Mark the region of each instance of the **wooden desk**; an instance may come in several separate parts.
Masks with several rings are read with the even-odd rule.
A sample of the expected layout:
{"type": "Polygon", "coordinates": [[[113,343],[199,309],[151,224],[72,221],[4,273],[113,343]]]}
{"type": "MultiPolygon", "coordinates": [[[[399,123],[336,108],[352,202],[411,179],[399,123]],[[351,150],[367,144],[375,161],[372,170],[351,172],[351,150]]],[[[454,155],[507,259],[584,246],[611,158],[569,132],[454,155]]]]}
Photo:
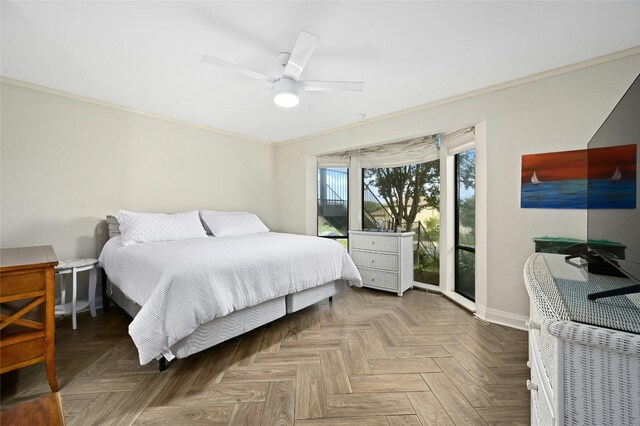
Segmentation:
{"type": "Polygon", "coordinates": [[[55,267],[58,261],[52,246],[0,249],[0,374],[45,361],[48,381],[53,392],[58,391],[55,369],[55,267]]]}

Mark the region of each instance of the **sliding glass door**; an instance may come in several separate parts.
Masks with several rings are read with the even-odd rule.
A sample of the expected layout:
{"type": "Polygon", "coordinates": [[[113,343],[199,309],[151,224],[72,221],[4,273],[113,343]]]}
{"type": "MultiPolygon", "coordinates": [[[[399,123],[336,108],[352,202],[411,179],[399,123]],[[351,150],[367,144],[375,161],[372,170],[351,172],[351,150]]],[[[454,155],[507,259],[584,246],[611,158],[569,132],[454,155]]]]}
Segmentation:
{"type": "Polygon", "coordinates": [[[456,204],[455,209],[455,291],[470,300],[475,301],[475,149],[471,149],[455,155],[456,204]]]}

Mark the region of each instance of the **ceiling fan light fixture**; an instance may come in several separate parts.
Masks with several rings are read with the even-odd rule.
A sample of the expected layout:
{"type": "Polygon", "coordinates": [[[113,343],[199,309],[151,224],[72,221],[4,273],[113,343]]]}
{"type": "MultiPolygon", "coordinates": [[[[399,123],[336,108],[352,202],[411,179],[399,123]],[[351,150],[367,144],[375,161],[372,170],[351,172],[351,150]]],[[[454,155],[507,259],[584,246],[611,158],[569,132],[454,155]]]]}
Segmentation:
{"type": "Polygon", "coordinates": [[[319,36],[303,31],[299,35],[291,53],[285,52],[278,54],[278,61],[284,68],[280,79],[231,62],[213,56],[203,55],[202,62],[220,68],[231,70],[248,77],[268,83],[272,85],[273,100],[275,104],[283,108],[291,108],[297,106],[300,102],[299,91],[310,92],[361,92],[364,88],[364,82],[340,81],[317,81],[299,80],[316,47],[319,36]]]}
{"type": "Polygon", "coordinates": [[[287,77],[283,77],[275,82],[273,87],[274,93],[274,103],[279,106],[285,108],[289,108],[297,106],[299,103],[298,86],[295,81],[287,77]]]}
{"type": "Polygon", "coordinates": [[[299,103],[299,99],[298,95],[294,93],[284,92],[280,92],[275,94],[274,99],[274,103],[279,106],[285,108],[296,107],[299,103]]]}

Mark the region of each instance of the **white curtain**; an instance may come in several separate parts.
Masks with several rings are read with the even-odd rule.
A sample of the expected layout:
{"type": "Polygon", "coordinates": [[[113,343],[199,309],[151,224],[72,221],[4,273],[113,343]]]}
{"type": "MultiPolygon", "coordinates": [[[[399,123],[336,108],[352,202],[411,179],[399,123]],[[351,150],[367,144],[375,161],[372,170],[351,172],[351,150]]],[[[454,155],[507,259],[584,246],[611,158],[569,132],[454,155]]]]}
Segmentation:
{"type": "Polygon", "coordinates": [[[317,159],[318,164],[318,168],[327,168],[331,167],[340,168],[348,168],[350,164],[350,151],[343,151],[345,152],[340,152],[318,156],[317,159]]]}
{"type": "Polygon", "coordinates": [[[462,129],[447,133],[440,134],[440,139],[442,144],[447,151],[449,155],[454,155],[463,151],[473,148],[475,144],[475,127],[470,127],[468,128],[462,129]]]}
{"type": "Polygon", "coordinates": [[[435,136],[431,135],[400,142],[359,149],[358,154],[361,167],[368,168],[397,167],[412,164],[424,163],[438,159],[438,149],[435,136]]]}

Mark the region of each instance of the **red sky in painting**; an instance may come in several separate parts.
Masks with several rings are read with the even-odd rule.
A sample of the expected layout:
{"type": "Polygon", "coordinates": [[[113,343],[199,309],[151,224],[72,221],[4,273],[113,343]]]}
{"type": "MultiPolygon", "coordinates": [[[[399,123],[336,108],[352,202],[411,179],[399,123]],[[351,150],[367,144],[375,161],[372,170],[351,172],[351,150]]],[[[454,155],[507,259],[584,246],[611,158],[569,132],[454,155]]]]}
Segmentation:
{"type": "Polygon", "coordinates": [[[627,145],[605,148],[590,149],[588,153],[588,167],[590,179],[603,179],[610,178],[618,166],[622,175],[622,179],[635,179],[637,167],[636,163],[637,147],[636,143],[631,145],[627,145]]]}
{"type": "Polygon", "coordinates": [[[534,171],[539,181],[549,181],[573,179],[587,179],[587,150],[576,150],[551,153],[524,155],[522,157],[522,171],[521,178],[522,182],[530,182],[534,171]]]}
{"type": "Polygon", "coordinates": [[[522,155],[522,163],[521,182],[530,182],[534,171],[539,181],[549,181],[573,179],[587,179],[587,172],[590,179],[605,179],[610,177],[614,174],[616,167],[620,168],[623,179],[635,178],[637,169],[636,163],[637,144],[587,150],[580,150],[528,155],[522,155]],[[589,165],[587,168],[587,160],[589,165]]]}

